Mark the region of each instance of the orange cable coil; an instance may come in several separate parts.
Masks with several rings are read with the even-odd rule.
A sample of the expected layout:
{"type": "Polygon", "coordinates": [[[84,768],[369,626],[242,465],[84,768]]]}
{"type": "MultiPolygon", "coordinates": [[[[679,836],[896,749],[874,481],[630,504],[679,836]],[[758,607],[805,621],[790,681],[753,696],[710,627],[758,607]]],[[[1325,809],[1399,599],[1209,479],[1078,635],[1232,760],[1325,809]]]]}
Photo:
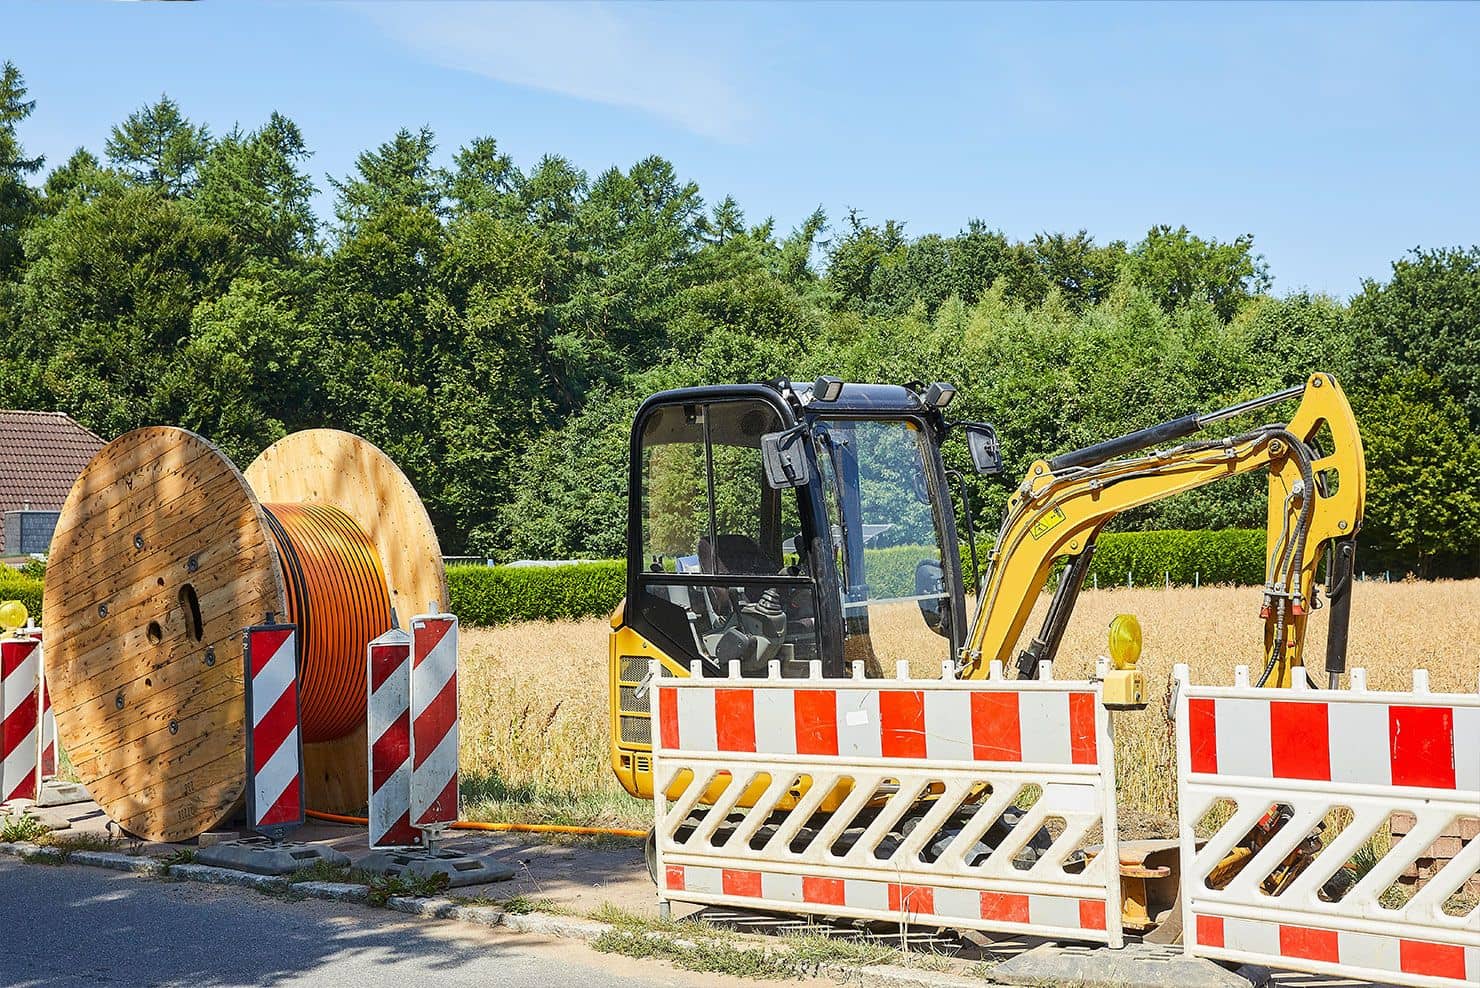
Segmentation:
{"type": "Polygon", "coordinates": [[[369,537],[347,513],[326,504],[263,504],[283,570],[289,612],[286,619],[299,626],[302,658],[299,679],[302,738],[307,743],[344,738],[364,722],[366,694],[366,651],[369,642],[391,626],[391,607],[383,565],[369,537]]]}

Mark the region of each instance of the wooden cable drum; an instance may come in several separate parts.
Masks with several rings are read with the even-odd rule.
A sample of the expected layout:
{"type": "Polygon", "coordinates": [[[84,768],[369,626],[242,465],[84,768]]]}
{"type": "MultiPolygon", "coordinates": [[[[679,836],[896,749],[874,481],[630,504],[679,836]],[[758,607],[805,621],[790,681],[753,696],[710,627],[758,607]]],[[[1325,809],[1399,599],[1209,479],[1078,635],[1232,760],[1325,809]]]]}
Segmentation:
{"type": "Polygon", "coordinates": [[[300,700],[308,805],[327,812],[355,812],[367,798],[365,731],[365,645],[390,626],[393,607],[402,620],[447,599],[440,549],[426,511],[405,476],[382,452],[363,439],[329,429],[291,434],[265,451],[243,475],[218,448],[183,428],[138,429],[108,444],[83,470],[62,511],[51,546],[43,610],[47,639],[47,677],[61,742],[81,780],[108,816],[129,832],[151,840],[185,840],[226,821],[240,805],[245,786],[242,630],[272,615],[300,624],[300,700]]]}

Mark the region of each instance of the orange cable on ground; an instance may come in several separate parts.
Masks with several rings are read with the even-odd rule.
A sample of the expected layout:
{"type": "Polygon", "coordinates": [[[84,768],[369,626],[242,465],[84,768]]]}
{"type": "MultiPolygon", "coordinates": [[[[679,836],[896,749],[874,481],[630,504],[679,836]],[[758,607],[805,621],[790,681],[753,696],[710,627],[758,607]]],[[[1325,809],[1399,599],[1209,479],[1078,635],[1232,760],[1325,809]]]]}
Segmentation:
{"type": "MultiPolygon", "coordinates": [[[[642,839],[648,835],[645,831],[621,828],[607,828],[549,824],[532,824],[468,821],[458,821],[450,825],[452,829],[471,831],[506,832],[561,833],[587,835],[608,835],[642,839]]],[[[368,825],[368,818],[306,810],[307,817],[323,821],[356,825],[368,825]]]]}

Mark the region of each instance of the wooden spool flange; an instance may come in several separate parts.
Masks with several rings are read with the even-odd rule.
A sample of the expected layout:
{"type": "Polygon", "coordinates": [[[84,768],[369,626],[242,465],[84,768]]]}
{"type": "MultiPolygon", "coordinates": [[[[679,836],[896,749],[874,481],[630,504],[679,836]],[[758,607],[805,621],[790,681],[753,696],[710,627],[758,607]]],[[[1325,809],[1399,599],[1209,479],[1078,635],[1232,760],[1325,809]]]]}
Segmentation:
{"type": "MultiPolygon", "coordinates": [[[[43,607],[48,684],[61,742],[77,773],[99,805],[125,830],[149,840],[174,841],[193,837],[226,821],[241,802],[245,786],[242,630],[288,609],[282,568],[259,501],[317,501],[334,505],[359,522],[382,556],[391,597],[404,617],[447,595],[440,553],[427,513],[402,473],[375,446],[344,433],[318,429],[288,437],[264,452],[249,473],[264,489],[258,493],[224,454],[205,439],[181,428],[153,427],[131,432],[106,445],[81,473],[62,510],[51,546],[43,607]]],[[[344,739],[305,746],[308,805],[332,812],[353,812],[364,804],[367,783],[363,727],[344,739]]]]}

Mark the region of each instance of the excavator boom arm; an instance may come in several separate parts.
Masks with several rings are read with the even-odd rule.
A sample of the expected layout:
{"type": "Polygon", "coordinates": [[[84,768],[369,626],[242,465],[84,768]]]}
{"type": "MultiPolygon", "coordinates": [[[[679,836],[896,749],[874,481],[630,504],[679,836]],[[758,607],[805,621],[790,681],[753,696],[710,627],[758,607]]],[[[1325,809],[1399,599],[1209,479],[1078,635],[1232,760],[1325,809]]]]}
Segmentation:
{"type": "MultiPolygon", "coordinates": [[[[1365,497],[1365,465],[1359,431],[1347,400],[1333,376],[1317,372],[1301,387],[1202,416],[1189,416],[1035,464],[1009,501],[961,663],[963,677],[986,677],[993,661],[1007,662],[1057,558],[1071,557],[1064,579],[1074,583],[1055,598],[1044,637],[1033,643],[1042,657],[1051,656],[1100,530],[1120,513],[1228,478],[1266,468],[1269,472],[1265,595],[1261,610],[1266,626],[1263,683],[1288,686],[1293,668],[1302,664],[1305,629],[1318,565],[1327,543],[1337,542],[1340,571],[1349,574],[1365,497]],[[1151,444],[1187,438],[1209,424],[1299,395],[1302,403],[1288,423],[1268,425],[1224,439],[1189,441],[1167,449],[1142,452],[1151,444]]],[[[1334,651],[1328,653],[1328,669],[1338,673],[1343,668],[1334,651]]],[[[1344,596],[1334,614],[1346,614],[1344,596]]],[[[1345,590],[1333,584],[1333,596],[1345,590]]]]}

